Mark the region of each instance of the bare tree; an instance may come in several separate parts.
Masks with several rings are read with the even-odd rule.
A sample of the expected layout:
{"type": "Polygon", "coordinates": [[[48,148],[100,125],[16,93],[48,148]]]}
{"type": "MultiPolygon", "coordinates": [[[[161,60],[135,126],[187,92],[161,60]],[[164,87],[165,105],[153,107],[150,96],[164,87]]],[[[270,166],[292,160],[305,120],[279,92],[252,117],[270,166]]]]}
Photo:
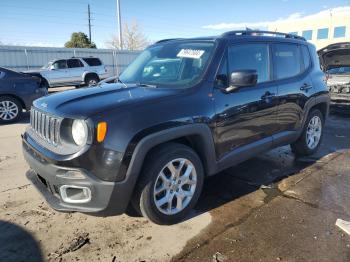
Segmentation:
{"type": "MultiPolygon", "coordinates": [[[[123,49],[132,50],[141,50],[148,46],[150,42],[147,38],[142,32],[137,22],[138,21],[133,21],[129,24],[125,23],[123,25],[122,37],[123,43],[123,49]]],[[[110,48],[113,48],[120,49],[118,36],[112,36],[111,40],[106,41],[106,46],[110,48]]]]}

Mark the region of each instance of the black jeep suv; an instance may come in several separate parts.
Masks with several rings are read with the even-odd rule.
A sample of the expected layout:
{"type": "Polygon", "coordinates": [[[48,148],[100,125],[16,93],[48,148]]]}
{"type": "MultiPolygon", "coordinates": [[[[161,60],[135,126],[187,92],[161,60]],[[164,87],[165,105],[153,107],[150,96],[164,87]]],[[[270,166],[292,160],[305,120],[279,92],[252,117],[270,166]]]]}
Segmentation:
{"type": "Polygon", "coordinates": [[[158,224],[170,224],[180,222],[195,205],[201,192],[204,178],[212,175],[267,150],[284,145],[291,144],[293,152],[299,155],[313,154],[320,146],[324,124],[329,108],[329,95],[315,48],[300,37],[275,32],[233,31],[217,37],[162,40],[144,50],[118,78],[118,83],[101,84],[97,87],[67,91],[36,100],[31,111],[31,122],[23,136],[23,149],[24,155],[31,168],[27,176],[55,210],[76,211],[104,216],[121,214],[128,210],[136,211],[158,224]]]}

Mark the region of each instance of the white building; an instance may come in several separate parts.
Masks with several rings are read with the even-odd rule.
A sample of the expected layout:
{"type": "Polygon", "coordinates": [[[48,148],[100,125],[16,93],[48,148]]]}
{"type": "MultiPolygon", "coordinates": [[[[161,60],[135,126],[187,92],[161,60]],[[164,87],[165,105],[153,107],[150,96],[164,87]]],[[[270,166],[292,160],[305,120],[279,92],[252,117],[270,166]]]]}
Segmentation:
{"type": "Polygon", "coordinates": [[[350,42],[350,6],[347,7],[341,7],[328,10],[312,15],[301,17],[293,17],[283,20],[279,20],[268,25],[268,30],[296,34],[302,36],[315,45],[318,50],[332,43],[345,42],[350,42]]]}

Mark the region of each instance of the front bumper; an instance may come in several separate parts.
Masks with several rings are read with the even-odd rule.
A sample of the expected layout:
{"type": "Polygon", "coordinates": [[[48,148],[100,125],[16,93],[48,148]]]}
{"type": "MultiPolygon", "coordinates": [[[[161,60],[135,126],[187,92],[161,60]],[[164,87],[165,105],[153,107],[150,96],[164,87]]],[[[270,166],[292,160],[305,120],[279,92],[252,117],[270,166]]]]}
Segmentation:
{"type": "Polygon", "coordinates": [[[330,107],[331,105],[331,110],[334,111],[342,113],[350,113],[350,93],[348,94],[330,93],[331,95],[331,102],[330,107]]]}
{"type": "Polygon", "coordinates": [[[101,180],[89,172],[83,169],[66,167],[59,165],[40,152],[40,148],[36,148],[27,141],[26,136],[23,136],[22,145],[24,157],[31,169],[26,174],[27,177],[35,187],[43,196],[53,209],[60,211],[67,212],[75,211],[100,216],[118,215],[124,213],[129,203],[134,184],[132,179],[126,179],[121,182],[110,182],[101,180]],[[68,203],[63,200],[60,191],[60,186],[67,185],[85,187],[89,188],[91,192],[91,200],[85,203],[68,203]],[[67,175],[67,171],[73,171],[78,172],[84,176],[75,177],[67,175]]]}

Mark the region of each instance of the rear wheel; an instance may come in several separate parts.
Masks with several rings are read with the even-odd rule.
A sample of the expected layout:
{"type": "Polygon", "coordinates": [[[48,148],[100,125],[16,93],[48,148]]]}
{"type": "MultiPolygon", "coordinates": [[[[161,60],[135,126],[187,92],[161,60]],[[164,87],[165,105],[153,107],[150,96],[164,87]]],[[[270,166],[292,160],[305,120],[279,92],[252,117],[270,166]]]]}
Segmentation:
{"type": "Polygon", "coordinates": [[[96,86],[99,81],[99,79],[97,75],[88,75],[87,77],[86,75],[85,84],[90,87],[91,86],[96,86]]]}
{"type": "Polygon", "coordinates": [[[1,96],[3,97],[0,97],[0,123],[10,123],[18,121],[21,118],[22,114],[22,106],[20,102],[16,99],[12,97],[5,96],[1,96]]]}
{"type": "Polygon", "coordinates": [[[145,160],[145,166],[141,175],[141,179],[137,186],[133,201],[134,208],[139,210],[142,214],[153,222],[159,224],[174,224],[182,221],[197,202],[202,189],[204,174],[201,161],[197,154],[190,148],[181,144],[170,143],[162,146],[153,151],[145,160]]]}
{"type": "Polygon", "coordinates": [[[303,131],[301,135],[297,141],[291,145],[292,150],[296,155],[305,156],[313,154],[317,151],[321,143],[323,135],[324,119],[323,115],[318,109],[314,109],[309,114],[303,131]]]}

